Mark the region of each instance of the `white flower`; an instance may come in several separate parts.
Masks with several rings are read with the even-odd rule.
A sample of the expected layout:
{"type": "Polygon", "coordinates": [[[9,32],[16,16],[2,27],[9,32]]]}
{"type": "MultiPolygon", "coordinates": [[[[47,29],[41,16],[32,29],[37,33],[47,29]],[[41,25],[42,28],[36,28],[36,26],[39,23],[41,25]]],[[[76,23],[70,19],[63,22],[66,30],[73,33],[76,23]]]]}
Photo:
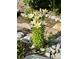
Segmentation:
{"type": "Polygon", "coordinates": [[[42,24],[44,25],[48,24],[44,21],[42,21],[42,24]]]}
{"type": "Polygon", "coordinates": [[[42,9],[40,7],[40,12],[42,12],[42,9]]]}
{"type": "Polygon", "coordinates": [[[36,25],[35,23],[33,27],[39,28],[40,26],[41,28],[41,22],[36,22],[36,25]]]}
{"type": "Polygon", "coordinates": [[[35,16],[34,19],[37,20],[39,19],[39,16],[35,16]]]}
{"type": "Polygon", "coordinates": [[[36,24],[36,20],[34,18],[32,22],[31,20],[31,24],[36,24]]]}
{"type": "Polygon", "coordinates": [[[34,14],[28,14],[28,18],[33,18],[34,14]]]}
{"type": "Polygon", "coordinates": [[[49,11],[45,9],[44,8],[43,13],[47,13],[49,11]]]}
{"type": "Polygon", "coordinates": [[[27,15],[23,13],[21,13],[21,16],[26,17],[27,17],[27,15]]]}

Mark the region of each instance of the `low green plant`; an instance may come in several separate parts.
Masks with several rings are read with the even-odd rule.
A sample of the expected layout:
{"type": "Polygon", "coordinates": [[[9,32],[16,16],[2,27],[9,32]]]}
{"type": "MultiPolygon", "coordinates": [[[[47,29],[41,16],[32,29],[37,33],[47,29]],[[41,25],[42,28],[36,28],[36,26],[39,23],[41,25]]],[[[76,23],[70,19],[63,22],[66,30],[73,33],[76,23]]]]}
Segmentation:
{"type": "Polygon", "coordinates": [[[23,59],[26,55],[26,53],[30,50],[27,44],[25,43],[21,40],[17,40],[17,59],[23,59]]]}

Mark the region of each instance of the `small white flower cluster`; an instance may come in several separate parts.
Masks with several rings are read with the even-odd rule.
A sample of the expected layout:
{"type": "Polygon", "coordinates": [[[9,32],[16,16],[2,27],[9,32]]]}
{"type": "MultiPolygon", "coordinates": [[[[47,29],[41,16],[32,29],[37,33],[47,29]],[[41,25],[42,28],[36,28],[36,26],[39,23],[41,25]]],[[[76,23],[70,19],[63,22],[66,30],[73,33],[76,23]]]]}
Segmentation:
{"type": "Polygon", "coordinates": [[[31,20],[31,24],[34,25],[32,26],[37,28],[41,27],[42,22],[43,21],[39,22],[35,20],[33,20],[32,22],[31,20]]]}
{"type": "Polygon", "coordinates": [[[45,24],[45,21],[41,19],[46,16],[44,15],[49,11],[45,9],[43,10],[44,9],[40,9],[40,11],[35,11],[32,13],[27,15],[27,17],[33,20],[32,22],[31,20],[31,24],[34,26],[31,27],[36,27],[37,28],[42,27],[40,26],[45,24]]]}

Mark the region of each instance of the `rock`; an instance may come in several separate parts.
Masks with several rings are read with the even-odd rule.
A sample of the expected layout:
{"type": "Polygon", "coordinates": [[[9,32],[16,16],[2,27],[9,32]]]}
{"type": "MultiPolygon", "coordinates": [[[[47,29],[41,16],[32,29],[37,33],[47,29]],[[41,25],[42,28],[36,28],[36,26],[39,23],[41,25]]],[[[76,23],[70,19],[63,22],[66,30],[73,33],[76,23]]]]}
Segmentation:
{"type": "Polygon", "coordinates": [[[45,48],[40,48],[40,51],[45,51],[45,48]]]}
{"type": "Polygon", "coordinates": [[[24,33],[22,32],[18,32],[17,35],[17,39],[19,39],[23,37],[24,35],[24,33]]]}
{"type": "Polygon", "coordinates": [[[22,13],[25,9],[25,6],[23,0],[18,0],[17,3],[17,7],[22,13]]]}
{"type": "Polygon", "coordinates": [[[52,19],[52,20],[56,18],[56,16],[50,16],[48,17],[52,19]]]}
{"type": "Polygon", "coordinates": [[[57,23],[53,26],[53,30],[54,29],[59,32],[61,31],[61,23],[59,23],[61,22],[57,23]]]}
{"type": "Polygon", "coordinates": [[[55,50],[51,48],[50,49],[53,55],[55,52],[55,50]]]}
{"type": "Polygon", "coordinates": [[[47,50],[45,51],[50,53],[50,47],[47,47],[46,49],[47,50]]]}
{"type": "Polygon", "coordinates": [[[22,38],[23,42],[27,43],[28,44],[32,43],[31,42],[31,40],[30,36],[24,36],[26,37],[22,38]]]}
{"type": "Polygon", "coordinates": [[[31,34],[31,30],[29,29],[24,28],[20,28],[16,31],[19,32],[23,32],[25,37],[26,36],[28,35],[29,37],[31,34]]]}
{"type": "Polygon", "coordinates": [[[56,46],[54,45],[52,45],[52,49],[56,49],[56,46]]]}
{"type": "Polygon", "coordinates": [[[31,29],[31,25],[27,23],[17,23],[17,30],[19,30],[19,28],[24,28],[32,30],[31,29]]]}
{"type": "Polygon", "coordinates": [[[39,55],[29,55],[24,58],[25,59],[49,59],[51,58],[41,56],[39,55]]]}
{"type": "Polygon", "coordinates": [[[30,36],[26,36],[22,39],[30,40],[30,36]]]}
{"type": "Polygon", "coordinates": [[[45,28],[45,34],[48,38],[50,35],[55,35],[59,33],[57,32],[61,32],[61,22],[57,22],[48,20],[46,22],[47,24],[45,28]]]}
{"type": "Polygon", "coordinates": [[[23,13],[21,13],[21,16],[26,17],[27,17],[27,15],[23,13]]]}
{"type": "Polygon", "coordinates": [[[55,15],[52,16],[47,14],[46,17],[50,18],[51,20],[55,20],[57,23],[57,21],[61,22],[60,19],[61,21],[61,17],[59,16],[53,16],[55,15]]]}
{"type": "Polygon", "coordinates": [[[61,59],[61,55],[62,54],[59,53],[55,54],[55,55],[54,59],[61,59]]]}
{"type": "Polygon", "coordinates": [[[61,43],[61,36],[56,39],[59,43],[61,43]]]}
{"type": "Polygon", "coordinates": [[[58,50],[60,49],[60,44],[58,43],[56,47],[56,51],[58,54],[58,50]]]}
{"type": "Polygon", "coordinates": [[[51,56],[51,59],[54,59],[55,55],[53,53],[51,56]]]}
{"type": "Polygon", "coordinates": [[[56,49],[59,49],[60,48],[60,44],[58,42],[56,49]]]}
{"type": "Polygon", "coordinates": [[[48,51],[47,53],[46,51],[45,56],[50,57],[50,53],[48,51]]]}
{"type": "Polygon", "coordinates": [[[54,21],[60,21],[61,23],[60,17],[58,17],[54,19],[56,20],[54,21]]]}

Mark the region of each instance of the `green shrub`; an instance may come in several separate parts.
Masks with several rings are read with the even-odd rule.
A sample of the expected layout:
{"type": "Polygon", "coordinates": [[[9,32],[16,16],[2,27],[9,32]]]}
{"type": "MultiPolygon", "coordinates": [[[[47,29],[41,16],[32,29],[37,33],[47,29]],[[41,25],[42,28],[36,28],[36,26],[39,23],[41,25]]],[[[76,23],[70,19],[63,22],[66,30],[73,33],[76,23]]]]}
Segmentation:
{"type": "Polygon", "coordinates": [[[30,50],[27,44],[22,41],[23,40],[18,40],[17,43],[17,59],[23,59],[26,55],[26,53],[30,50]]]}

